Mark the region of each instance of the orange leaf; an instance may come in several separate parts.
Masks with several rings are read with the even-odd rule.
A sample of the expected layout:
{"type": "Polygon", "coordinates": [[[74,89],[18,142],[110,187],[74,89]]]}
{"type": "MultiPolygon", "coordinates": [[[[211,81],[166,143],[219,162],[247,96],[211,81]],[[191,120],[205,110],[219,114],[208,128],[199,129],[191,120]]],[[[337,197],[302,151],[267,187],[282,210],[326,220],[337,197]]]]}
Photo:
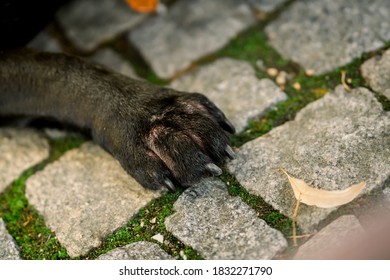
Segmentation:
{"type": "Polygon", "coordinates": [[[156,11],[158,4],[159,0],[126,0],[127,4],[134,10],[141,13],[151,13],[156,11]]]}

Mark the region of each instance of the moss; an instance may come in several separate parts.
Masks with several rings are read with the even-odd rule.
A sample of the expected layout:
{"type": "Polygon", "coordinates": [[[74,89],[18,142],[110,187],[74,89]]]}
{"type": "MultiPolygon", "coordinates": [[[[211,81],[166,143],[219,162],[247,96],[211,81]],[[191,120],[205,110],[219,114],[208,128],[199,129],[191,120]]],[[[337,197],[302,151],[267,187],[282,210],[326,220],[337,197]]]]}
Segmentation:
{"type": "Polygon", "coordinates": [[[29,205],[25,196],[25,182],[34,172],[43,166],[39,166],[32,168],[27,171],[17,180],[10,187],[0,198],[0,213],[3,218],[10,233],[14,238],[20,249],[22,259],[62,259],[69,258],[64,248],[62,248],[55,236],[45,225],[43,220],[32,206],[29,205]]]}
{"type": "Polygon", "coordinates": [[[292,220],[282,214],[267,203],[260,197],[255,196],[248,193],[239,183],[234,177],[226,172],[225,171],[221,177],[221,179],[227,184],[228,188],[229,194],[233,196],[238,196],[256,212],[258,217],[266,221],[268,225],[280,231],[287,237],[292,235],[292,220]]]}
{"type": "Polygon", "coordinates": [[[88,255],[81,257],[83,259],[94,259],[100,255],[105,253],[115,248],[127,245],[134,242],[142,241],[157,242],[152,237],[157,234],[162,234],[164,237],[164,244],[158,243],[162,248],[164,250],[174,257],[180,258],[180,252],[183,251],[188,259],[202,259],[202,257],[194,250],[190,247],[186,246],[166,230],[164,222],[167,217],[173,214],[173,204],[183,191],[178,191],[175,193],[166,193],[161,197],[152,201],[149,205],[139,211],[138,215],[131,220],[123,227],[106,238],[101,246],[90,252],[88,255]]]}

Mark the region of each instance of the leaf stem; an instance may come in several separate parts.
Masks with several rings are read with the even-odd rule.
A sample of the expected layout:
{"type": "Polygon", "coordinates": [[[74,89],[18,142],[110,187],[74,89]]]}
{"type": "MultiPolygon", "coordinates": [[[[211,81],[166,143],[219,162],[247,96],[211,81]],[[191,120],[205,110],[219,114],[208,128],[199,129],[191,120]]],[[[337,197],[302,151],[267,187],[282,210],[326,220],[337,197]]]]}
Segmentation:
{"type": "Polygon", "coordinates": [[[292,224],[293,236],[292,235],[293,241],[293,246],[297,246],[296,229],[296,219],[298,212],[299,205],[300,203],[300,199],[302,194],[300,191],[297,201],[293,216],[292,220],[292,224]]]}

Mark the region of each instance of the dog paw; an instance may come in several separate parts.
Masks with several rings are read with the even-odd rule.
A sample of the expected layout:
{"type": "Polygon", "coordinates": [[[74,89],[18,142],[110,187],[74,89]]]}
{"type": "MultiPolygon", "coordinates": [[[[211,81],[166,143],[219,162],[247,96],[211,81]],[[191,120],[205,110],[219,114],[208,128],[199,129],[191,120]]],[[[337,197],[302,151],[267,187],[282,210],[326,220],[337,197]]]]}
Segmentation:
{"type": "Polygon", "coordinates": [[[121,101],[120,106],[109,120],[112,126],[104,125],[105,129],[100,129],[101,133],[96,133],[99,143],[116,157],[127,172],[145,187],[153,189],[164,187],[173,192],[177,186],[187,187],[202,178],[210,176],[219,176],[222,172],[221,168],[227,159],[234,157],[234,153],[229,144],[230,134],[234,133],[234,128],[224,115],[211,101],[201,94],[179,92],[169,89],[160,89],[158,94],[148,95],[138,95],[142,102],[123,105],[127,102],[121,101]]]}

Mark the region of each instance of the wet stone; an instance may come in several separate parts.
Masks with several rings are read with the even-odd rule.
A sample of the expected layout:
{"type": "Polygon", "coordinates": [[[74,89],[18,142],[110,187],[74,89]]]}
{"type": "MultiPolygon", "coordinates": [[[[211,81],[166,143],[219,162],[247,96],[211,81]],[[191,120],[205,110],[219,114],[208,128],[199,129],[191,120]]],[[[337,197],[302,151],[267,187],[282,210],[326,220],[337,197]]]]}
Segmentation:
{"type": "Polygon", "coordinates": [[[361,71],[362,75],[369,84],[372,89],[384,95],[390,100],[390,49],[386,51],[380,56],[376,56],[366,61],[361,67],[361,71]]]}
{"type": "Polygon", "coordinates": [[[188,74],[174,81],[171,86],[176,89],[191,92],[199,92],[204,94],[208,97],[223,111],[239,132],[245,128],[249,119],[260,116],[280,102],[287,98],[286,94],[279,89],[270,79],[260,79],[256,78],[254,70],[250,64],[246,62],[228,58],[224,58],[210,64],[202,67],[193,73],[188,74]]]}
{"type": "Polygon", "coordinates": [[[0,260],[17,260],[21,259],[20,257],[19,250],[14,240],[11,235],[7,231],[3,220],[0,217],[0,260]]]}
{"type": "Polygon", "coordinates": [[[123,32],[127,31],[142,21],[146,16],[142,14],[132,11],[125,1],[119,0],[100,0],[98,4],[93,0],[81,0],[74,1],[63,7],[57,14],[57,19],[63,28],[66,35],[78,49],[85,51],[90,51],[94,49],[100,44],[114,38],[123,32]]]}
{"type": "Polygon", "coordinates": [[[357,237],[365,232],[359,221],[355,216],[351,215],[346,215],[339,218],[324,228],[316,234],[300,247],[297,253],[295,254],[294,259],[319,259],[322,255],[335,250],[347,240],[351,240],[357,237]]]}
{"type": "Polygon", "coordinates": [[[173,258],[160,248],[156,243],[142,241],[134,243],[118,248],[112,250],[102,255],[97,258],[99,260],[172,260],[173,258]]]}
{"type": "Polygon", "coordinates": [[[104,49],[99,50],[89,57],[89,59],[104,65],[115,71],[132,78],[138,78],[133,68],[129,62],[128,62],[117,53],[114,51],[108,48],[104,48],[104,49]]]}
{"type": "Polygon", "coordinates": [[[390,40],[390,0],[380,0],[366,1],[362,0],[356,1],[322,0],[303,0],[296,1],[283,11],[280,17],[266,27],[266,31],[270,39],[270,43],[286,58],[297,62],[307,70],[314,71],[315,75],[327,72],[349,63],[354,59],[360,57],[363,53],[378,49],[385,45],[385,42],[390,40]]]}
{"type": "Polygon", "coordinates": [[[126,173],[115,159],[95,144],[88,142],[77,149],[72,150],[63,155],[59,160],[49,165],[43,170],[29,178],[26,184],[26,195],[29,201],[39,212],[43,217],[47,226],[56,233],[57,238],[66,249],[72,258],[86,253],[91,249],[100,245],[104,238],[125,224],[129,219],[154,198],[159,196],[160,192],[153,192],[145,189],[126,173]]]}
{"type": "MultiPolygon", "coordinates": [[[[364,88],[357,88],[346,94],[342,86],[338,86],[335,91],[308,105],[298,113],[294,121],[288,122],[272,130],[267,134],[243,145],[237,153],[237,159],[229,163],[228,167],[242,185],[252,194],[259,196],[287,216],[292,217],[296,201],[291,187],[285,175],[278,169],[283,168],[292,176],[304,180],[309,186],[329,190],[344,189],[354,184],[364,181],[368,184],[362,193],[366,193],[371,190],[383,187],[390,176],[390,112],[384,111],[381,105],[375,98],[372,92],[364,88]]],[[[300,204],[297,220],[298,225],[306,232],[312,231],[320,221],[327,217],[335,208],[326,209],[300,204]]]]}
{"type": "Polygon", "coordinates": [[[1,169],[0,178],[0,192],[4,191],[4,189],[21,175],[26,170],[44,160],[49,156],[49,145],[47,139],[42,136],[41,134],[36,131],[28,129],[4,128],[0,128],[0,171],[1,169]]]}
{"type": "Polygon", "coordinates": [[[175,213],[171,216],[167,218],[165,222],[166,228],[185,244],[197,250],[200,255],[207,259],[272,259],[277,253],[286,248],[287,244],[286,240],[280,232],[268,226],[265,221],[258,218],[254,210],[244,203],[237,197],[232,197],[228,194],[227,189],[223,182],[217,179],[208,179],[186,190],[174,204],[175,213]]]}
{"type": "Polygon", "coordinates": [[[218,0],[214,1],[202,0],[183,0],[175,2],[166,14],[158,16],[147,21],[132,31],[129,35],[129,39],[138,49],[160,78],[170,78],[178,72],[188,68],[192,62],[223,47],[226,43],[241,31],[251,25],[255,22],[255,17],[247,1],[239,0],[218,0]]]}

